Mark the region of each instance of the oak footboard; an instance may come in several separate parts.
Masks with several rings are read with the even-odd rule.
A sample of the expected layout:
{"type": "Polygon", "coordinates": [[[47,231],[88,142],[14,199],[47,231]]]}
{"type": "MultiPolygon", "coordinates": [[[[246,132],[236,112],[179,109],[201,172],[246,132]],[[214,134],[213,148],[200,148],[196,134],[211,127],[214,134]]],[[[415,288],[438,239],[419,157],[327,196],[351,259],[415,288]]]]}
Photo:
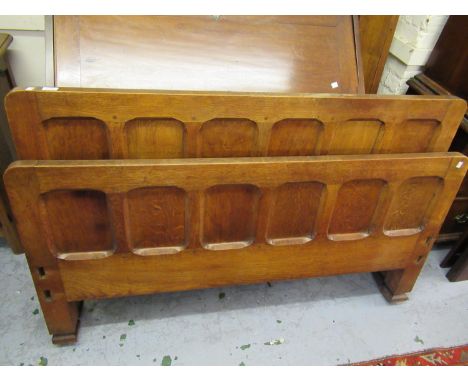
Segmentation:
{"type": "Polygon", "coordinates": [[[79,302],[83,300],[182,290],[359,272],[382,272],[380,278],[382,289],[389,300],[400,301],[411,291],[466,171],[466,157],[456,153],[429,153],[425,154],[389,154],[346,156],[209,159],[82,161],[20,161],[10,166],[5,175],[5,182],[47,326],[55,343],[75,341],[79,312],[79,302]]]}

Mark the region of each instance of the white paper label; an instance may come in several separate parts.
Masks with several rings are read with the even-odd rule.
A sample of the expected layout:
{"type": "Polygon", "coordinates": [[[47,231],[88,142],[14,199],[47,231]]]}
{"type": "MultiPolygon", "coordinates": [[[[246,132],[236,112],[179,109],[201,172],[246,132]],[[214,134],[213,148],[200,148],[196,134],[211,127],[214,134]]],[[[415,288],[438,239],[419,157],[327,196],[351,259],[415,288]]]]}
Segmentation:
{"type": "Polygon", "coordinates": [[[331,87],[334,89],[339,87],[338,81],[337,83],[336,81],[331,83],[331,87]]]}

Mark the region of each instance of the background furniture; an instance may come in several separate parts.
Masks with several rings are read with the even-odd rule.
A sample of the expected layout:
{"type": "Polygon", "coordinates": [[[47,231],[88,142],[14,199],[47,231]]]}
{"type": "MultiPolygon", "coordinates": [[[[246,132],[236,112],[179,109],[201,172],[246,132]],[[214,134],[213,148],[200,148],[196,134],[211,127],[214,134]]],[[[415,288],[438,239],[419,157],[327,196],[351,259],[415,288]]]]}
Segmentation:
{"type": "Polygon", "coordinates": [[[399,16],[391,15],[361,15],[359,18],[359,23],[361,46],[363,68],[365,87],[365,91],[372,94],[377,92],[382,74],[388,55],[390,47],[398,21],[399,16]]]}
{"type": "MultiPolygon", "coordinates": [[[[407,94],[438,95],[454,94],[466,100],[468,99],[468,44],[468,16],[450,16],[430,57],[423,73],[416,76],[408,81],[409,88],[407,94]]],[[[468,227],[468,181],[465,181],[462,186],[442,228],[437,242],[458,240],[468,227]]],[[[465,115],[449,150],[468,153],[468,116],[465,115]]]]}
{"type": "Polygon", "coordinates": [[[350,16],[54,16],[55,86],[110,88],[179,90],[282,92],[363,93],[364,89],[357,19],[350,16]]]}
{"type": "Polygon", "coordinates": [[[466,230],[463,235],[455,244],[447,255],[441,263],[441,267],[452,267],[447,274],[447,278],[451,281],[464,281],[468,280],[468,230],[466,230]]]}
{"type": "Polygon", "coordinates": [[[12,40],[11,35],[0,33],[0,125],[0,215],[0,236],[4,237],[14,253],[21,253],[22,249],[14,223],[2,176],[8,165],[14,161],[15,155],[15,151],[8,124],[3,100],[6,95],[15,85],[14,79],[11,71],[9,67],[6,52],[12,40]]]}
{"type": "Polygon", "coordinates": [[[427,76],[441,85],[452,93],[457,95],[462,98],[468,99],[468,47],[466,43],[468,39],[468,16],[450,16],[428,60],[424,72],[427,76]]]}

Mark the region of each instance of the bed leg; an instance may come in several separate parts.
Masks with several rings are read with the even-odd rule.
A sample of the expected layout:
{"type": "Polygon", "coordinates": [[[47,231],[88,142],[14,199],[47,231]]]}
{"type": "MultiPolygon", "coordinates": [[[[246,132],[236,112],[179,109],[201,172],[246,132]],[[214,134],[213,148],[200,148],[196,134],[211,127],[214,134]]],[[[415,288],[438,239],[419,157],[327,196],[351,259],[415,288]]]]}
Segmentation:
{"type": "Polygon", "coordinates": [[[52,336],[52,343],[59,345],[71,344],[76,342],[82,303],[81,301],[77,302],[71,302],[67,301],[64,293],[56,289],[42,289],[40,283],[36,283],[36,289],[44,318],[49,332],[52,336]]]}
{"type": "Polygon", "coordinates": [[[394,304],[405,302],[409,299],[407,293],[395,294],[390,287],[386,284],[385,277],[388,272],[373,272],[373,276],[378,286],[380,291],[383,296],[389,303],[394,304]]]}
{"type": "Polygon", "coordinates": [[[392,304],[395,304],[407,301],[409,299],[408,294],[413,288],[423,266],[427,255],[423,256],[420,256],[411,264],[407,268],[382,272],[377,272],[373,274],[376,281],[382,294],[387,301],[392,304]]]}
{"type": "Polygon", "coordinates": [[[66,296],[57,262],[55,258],[52,259],[44,257],[33,259],[26,253],[29,266],[39,302],[49,332],[52,336],[52,343],[57,344],[70,344],[76,342],[80,315],[82,305],[82,301],[68,301],[66,296]]]}
{"type": "Polygon", "coordinates": [[[41,302],[42,311],[50,334],[52,335],[52,343],[58,345],[74,344],[77,340],[77,337],[79,325],[79,318],[81,310],[82,302],[72,302],[62,301],[58,300],[43,303],[41,302]]]}
{"type": "Polygon", "coordinates": [[[47,325],[52,336],[52,343],[56,345],[67,345],[75,343],[77,339],[80,320],[79,321],[82,305],[82,301],[78,302],[66,302],[67,306],[59,307],[60,314],[59,314],[51,320],[46,319],[47,325]],[[60,323],[56,322],[60,320],[60,323]]]}

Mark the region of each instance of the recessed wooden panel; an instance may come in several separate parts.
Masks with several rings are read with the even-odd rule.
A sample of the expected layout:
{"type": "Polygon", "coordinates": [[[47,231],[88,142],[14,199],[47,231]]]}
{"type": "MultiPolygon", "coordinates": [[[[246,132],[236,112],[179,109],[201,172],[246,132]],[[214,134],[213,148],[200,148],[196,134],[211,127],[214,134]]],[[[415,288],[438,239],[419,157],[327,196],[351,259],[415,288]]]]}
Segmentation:
{"type": "Polygon", "coordinates": [[[433,120],[427,120],[419,119],[417,120],[407,120],[404,124],[403,128],[396,131],[393,139],[400,148],[400,152],[404,153],[408,152],[424,152],[428,151],[432,140],[440,127],[440,122],[433,120]]]}
{"type": "Polygon", "coordinates": [[[43,122],[48,153],[50,157],[58,160],[79,159],[105,159],[109,158],[109,152],[106,128],[104,122],[94,118],[52,118],[43,122]]]}
{"type": "Polygon", "coordinates": [[[62,258],[73,257],[75,253],[91,252],[90,257],[105,257],[104,253],[113,249],[113,243],[106,199],[106,195],[102,192],[91,190],[50,191],[42,195],[43,205],[43,214],[45,218],[45,226],[50,240],[49,244],[55,255],[62,258]],[[92,252],[98,252],[94,256],[92,252]]]}
{"type": "Polygon", "coordinates": [[[275,123],[272,129],[269,145],[268,155],[273,156],[292,156],[311,155],[318,154],[318,147],[323,129],[323,123],[315,119],[286,119],[275,123]]]}
{"type": "Polygon", "coordinates": [[[200,138],[201,142],[201,157],[209,158],[220,157],[247,157],[252,155],[256,147],[257,129],[256,123],[247,119],[213,119],[203,124],[201,128],[200,138]]]}
{"type": "Polygon", "coordinates": [[[399,188],[396,195],[392,201],[384,227],[385,233],[390,236],[412,235],[423,230],[428,214],[434,200],[438,195],[443,184],[443,179],[435,177],[417,177],[405,181],[399,188]]]}
{"type": "Polygon", "coordinates": [[[128,215],[128,226],[131,246],[134,252],[141,255],[150,255],[175,253],[183,249],[186,243],[186,208],[187,202],[186,193],[181,189],[174,187],[151,187],[131,190],[127,195],[128,215]]]}
{"type": "Polygon", "coordinates": [[[273,245],[283,245],[302,244],[312,240],[315,234],[315,226],[317,217],[322,200],[324,184],[316,182],[300,182],[296,183],[287,183],[280,186],[276,189],[273,203],[269,217],[267,235],[267,241],[273,245]]]}
{"type": "Polygon", "coordinates": [[[138,118],[127,122],[125,126],[127,130],[128,158],[137,159],[179,158],[183,157],[185,128],[183,123],[174,119],[162,119],[138,118]]]}
{"type": "Polygon", "coordinates": [[[257,220],[259,192],[258,188],[252,185],[220,185],[212,187],[205,191],[203,207],[203,218],[202,241],[203,246],[207,249],[219,250],[226,249],[241,248],[251,244],[255,235],[255,225],[257,220]]]}
{"type": "Polygon", "coordinates": [[[328,150],[328,154],[369,154],[373,152],[380,133],[384,125],[383,122],[376,120],[350,120],[337,125],[333,131],[333,136],[328,150]]]}
{"type": "Polygon", "coordinates": [[[376,179],[370,179],[366,180],[354,180],[343,184],[339,190],[328,233],[331,240],[350,240],[359,239],[368,236],[372,230],[372,222],[386,183],[382,180],[376,179]]]}
{"type": "Polygon", "coordinates": [[[113,159],[138,158],[286,156],[342,154],[421,152],[440,152],[447,151],[466,109],[466,102],[452,97],[370,96],[296,94],[214,93],[177,92],[109,91],[86,89],[59,89],[54,91],[40,90],[17,90],[10,92],[5,101],[10,125],[19,159],[58,159],[96,156],[95,160],[109,154],[113,159]],[[80,117],[70,129],[58,128],[56,133],[51,129],[52,150],[48,150],[47,138],[44,133],[43,121],[66,120],[63,116],[80,117]],[[105,128],[92,128],[85,123],[96,124],[98,120],[104,122],[108,130],[107,138],[105,128]]]}

